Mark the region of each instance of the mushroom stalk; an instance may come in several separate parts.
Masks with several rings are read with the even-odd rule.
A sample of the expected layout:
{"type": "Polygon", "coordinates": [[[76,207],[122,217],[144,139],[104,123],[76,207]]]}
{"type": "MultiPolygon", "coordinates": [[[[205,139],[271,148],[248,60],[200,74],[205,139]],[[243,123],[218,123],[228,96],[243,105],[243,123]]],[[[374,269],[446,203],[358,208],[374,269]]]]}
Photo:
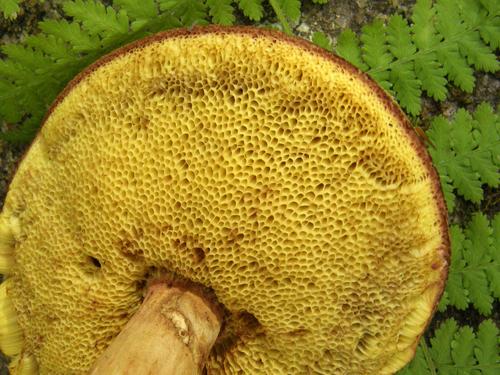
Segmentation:
{"type": "Polygon", "coordinates": [[[165,284],[154,284],[149,288],[147,296],[140,308],[97,361],[90,372],[91,375],[115,375],[132,374],[136,375],[157,374],[171,375],[184,374],[189,375],[201,374],[208,356],[221,328],[221,317],[212,307],[211,302],[197,294],[178,286],[170,287],[165,284]]]}

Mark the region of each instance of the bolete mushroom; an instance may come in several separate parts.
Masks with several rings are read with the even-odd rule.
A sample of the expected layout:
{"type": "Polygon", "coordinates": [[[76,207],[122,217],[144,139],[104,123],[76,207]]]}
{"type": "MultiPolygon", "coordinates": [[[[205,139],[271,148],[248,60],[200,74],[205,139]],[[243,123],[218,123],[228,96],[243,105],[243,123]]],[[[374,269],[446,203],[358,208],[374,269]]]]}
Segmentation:
{"type": "Polygon", "coordinates": [[[449,252],[446,212],[437,175],[425,149],[398,106],[369,78],[347,62],[307,42],[273,31],[251,28],[206,27],[162,33],[127,46],[99,60],[70,83],[50,109],[43,126],[17,170],[1,214],[0,265],[7,278],[0,290],[0,346],[13,359],[13,373],[62,375],[91,373],[98,374],[190,374],[203,370],[210,374],[392,374],[410,360],[442,292],[447,272],[449,252]]]}

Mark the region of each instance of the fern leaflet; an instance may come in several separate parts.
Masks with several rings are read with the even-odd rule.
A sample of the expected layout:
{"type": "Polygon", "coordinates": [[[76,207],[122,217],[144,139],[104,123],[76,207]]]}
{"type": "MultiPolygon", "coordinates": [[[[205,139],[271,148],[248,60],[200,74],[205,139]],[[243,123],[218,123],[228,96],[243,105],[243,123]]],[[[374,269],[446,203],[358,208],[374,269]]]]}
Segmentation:
{"type": "Polygon", "coordinates": [[[355,33],[351,29],[347,29],[341,33],[338,39],[336,50],[339,55],[363,71],[368,69],[367,65],[363,61],[361,54],[361,50],[358,39],[355,33]]]}
{"type": "Polygon", "coordinates": [[[500,217],[498,213],[491,225],[486,217],[482,214],[476,214],[467,228],[463,231],[456,225],[451,226],[450,232],[452,247],[452,259],[446,289],[439,307],[443,311],[449,304],[462,310],[467,308],[470,302],[480,312],[484,315],[491,315],[494,298],[500,298],[500,263],[497,256],[500,251],[498,235],[498,229],[494,231],[494,226],[500,222],[500,217]]]}
{"type": "Polygon", "coordinates": [[[157,17],[158,13],[158,9],[155,0],[143,0],[139,2],[136,0],[115,0],[113,4],[124,10],[131,21],[132,21],[131,26],[132,30],[136,30],[147,23],[149,19],[157,17]]]}
{"type": "Polygon", "coordinates": [[[174,0],[160,0],[160,10],[170,12],[174,17],[179,18],[182,24],[188,26],[192,26],[198,24],[207,24],[206,6],[203,0],[186,0],[182,1],[174,0]]]}
{"type": "Polygon", "coordinates": [[[231,25],[235,22],[235,17],[233,13],[232,0],[207,0],[206,3],[209,8],[209,12],[213,22],[218,24],[225,25],[231,25]]]}
{"type": "Polygon", "coordinates": [[[15,18],[19,9],[20,9],[19,4],[21,0],[0,0],[0,12],[3,13],[4,17],[9,18],[15,18]]]}
{"type": "Polygon", "coordinates": [[[454,120],[450,122],[440,116],[433,120],[427,134],[432,143],[429,151],[432,157],[434,164],[440,175],[445,197],[449,211],[453,211],[455,204],[454,189],[465,198],[475,203],[479,203],[483,197],[482,185],[486,184],[492,187],[498,187],[500,182],[500,175],[498,171],[500,164],[500,122],[498,116],[488,104],[484,103],[479,106],[473,116],[463,109],[458,110],[454,120]]]}
{"type": "Polygon", "coordinates": [[[40,29],[46,34],[69,44],[74,52],[83,52],[90,51],[96,48],[96,45],[100,44],[98,38],[90,35],[81,28],[80,24],[76,22],[70,23],[65,20],[47,20],[39,23],[40,29]]]}
{"type": "Polygon", "coordinates": [[[158,10],[156,4],[154,0],[143,0],[139,2],[136,0],[114,0],[113,4],[125,11],[131,20],[146,20],[158,16],[158,10]]]}
{"type": "Polygon", "coordinates": [[[299,20],[301,13],[301,1],[299,0],[277,0],[277,3],[281,9],[282,9],[285,16],[293,22],[297,22],[299,20]]]}
{"type": "Polygon", "coordinates": [[[328,36],[322,32],[314,32],[312,36],[312,42],[320,47],[321,47],[331,52],[333,49],[332,44],[328,36]]]}
{"type": "Polygon", "coordinates": [[[500,24],[498,8],[486,1],[476,0],[439,0],[434,3],[430,0],[418,0],[414,7],[410,25],[400,15],[392,16],[386,25],[379,19],[363,28],[360,38],[361,46],[356,42],[352,30],[346,30],[340,35],[336,49],[337,53],[364,70],[376,80],[387,90],[392,90],[401,105],[410,115],[417,115],[421,109],[421,90],[437,100],[445,100],[447,93],[446,82],[451,81],[466,92],[472,92],[475,82],[472,67],[487,72],[497,72],[500,66],[496,58],[495,51],[500,42],[500,24]]]}
{"type": "Polygon", "coordinates": [[[78,0],[66,2],[64,5],[64,9],[67,15],[71,16],[77,21],[79,21],[90,35],[98,35],[105,39],[115,35],[116,34],[126,34],[129,29],[129,22],[128,17],[125,11],[116,12],[111,6],[106,7],[103,3],[93,0],[88,1],[78,0]]]}
{"type": "Polygon", "coordinates": [[[238,4],[240,9],[241,9],[245,16],[254,21],[259,21],[263,16],[263,11],[262,0],[238,0],[238,4]]]}
{"type": "Polygon", "coordinates": [[[459,327],[454,319],[448,319],[442,323],[435,333],[434,337],[430,339],[430,347],[423,339],[417,350],[414,360],[400,371],[398,375],[496,375],[500,368],[500,356],[498,343],[499,337],[499,331],[495,323],[490,320],[483,321],[476,332],[469,326],[459,327]]]}

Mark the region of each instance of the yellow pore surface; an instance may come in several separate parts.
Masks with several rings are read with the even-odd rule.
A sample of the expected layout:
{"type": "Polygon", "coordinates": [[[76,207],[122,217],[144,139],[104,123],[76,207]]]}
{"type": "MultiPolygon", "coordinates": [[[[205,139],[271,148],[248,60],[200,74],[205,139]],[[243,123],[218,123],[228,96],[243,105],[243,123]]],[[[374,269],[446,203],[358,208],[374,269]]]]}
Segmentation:
{"type": "Polygon", "coordinates": [[[9,290],[25,338],[24,351],[35,356],[41,374],[84,374],[140,305],[145,280],[154,273],[170,273],[210,287],[231,315],[207,363],[208,374],[390,374],[408,362],[442,287],[446,264],[442,250],[444,234],[439,231],[440,215],[430,174],[397,118],[358,75],[318,53],[273,35],[254,36],[244,32],[212,32],[161,38],[112,59],[82,79],[53,111],[15,176],[2,215],[3,226],[13,225],[14,266],[9,272],[12,286],[9,290]]]}

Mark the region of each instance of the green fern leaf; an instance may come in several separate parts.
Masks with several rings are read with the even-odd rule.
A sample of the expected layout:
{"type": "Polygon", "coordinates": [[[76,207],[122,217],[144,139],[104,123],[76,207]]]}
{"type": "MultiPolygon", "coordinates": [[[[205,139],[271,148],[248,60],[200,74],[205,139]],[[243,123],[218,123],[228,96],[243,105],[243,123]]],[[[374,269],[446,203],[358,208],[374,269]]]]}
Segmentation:
{"type": "Polygon", "coordinates": [[[8,131],[0,134],[0,139],[7,141],[14,144],[24,144],[32,140],[35,136],[38,129],[39,124],[44,115],[38,114],[33,116],[29,119],[25,121],[13,130],[8,131]]]}
{"type": "Polygon", "coordinates": [[[478,27],[481,37],[486,43],[490,45],[492,49],[496,49],[500,48],[500,17],[499,16],[495,17],[485,17],[478,27]]]}
{"type": "Polygon", "coordinates": [[[482,200],[483,194],[480,177],[475,170],[471,169],[470,158],[474,153],[475,145],[471,138],[472,128],[472,117],[465,109],[459,109],[456,114],[454,125],[450,130],[450,136],[452,140],[452,146],[456,154],[454,158],[455,163],[451,163],[448,167],[448,172],[459,192],[467,199],[473,202],[478,203],[482,200]]]}
{"type": "Polygon", "coordinates": [[[446,87],[447,82],[446,78],[446,71],[437,60],[437,55],[434,53],[430,53],[417,56],[414,62],[416,76],[421,81],[421,85],[430,96],[439,101],[442,101],[446,99],[448,91],[446,87]]]}
{"type": "Polygon", "coordinates": [[[416,48],[412,41],[410,32],[410,28],[405,20],[400,15],[395,15],[390,18],[387,29],[387,40],[390,52],[395,56],[399,63],[393,63],[390,74],[390,79],[393,84],[393,89],[401,105],[410,115],[417,115],[420,111],[421,81],[416,77],[414,63],[410,61],[404,63],[400,61],[413,60],[416,48]]]}
{"type": "Polygon", "coordinates": [[[49,35],[37,34],[39,35],[30,36],[25,39],[26,44],[34,49],[41,51],[49,57],[55,60],[65,60],[77,57],[76,53],[67,47],[66,43],[62,39],[58,38],[53,35],[49,35]]]}
{"type": "Polygon", "coordinates": [[[156,4],[154,0],[143,0],[139,1],[135,0],[114,0],[113,4],[117,6],[121,9],[125,10],[130,19],[134,21],[139,20],[145,20],[153,18],[158,15],[158,10],[156,4]]]}
{"type": "Polygon", "coordinates": [[[381,20],[376,20],[371,24],[363,27],[362,30],[361,41],[363,42],[362,51],[362,57],[370,69],[368,72],[379,84],[387,90],[389,90],[392,85],[389,81],[389,73],[388,68],[392,60],[392,57],[388,50],[388,46],[386,43],[385,26],[381,20]]]}
{"type": "Polygon", "coordinates": [[[462,34],[464,30],[463,20],[460,16],[457,0],[437,0],[435,4],[436,14],[441,15],[441,16],[437,18],[436,27],[441,35],[448,39],[454,39],[458,35],[462,34]]]}
{"type": "MultiPolygon", "coordinates": [[[[447,95],[446,81],[446,71],[437,60],[437,55],[435,52],[419,53],[415,58],[415,71],[417,76],[426,92],[435,99],[441,101],[445,99],[447,95]]],[[[440,41],[435,29],[434,24],[436,15],[431,0],[419,0],[414,7],[412,16],[413,26],[412,24],[413,39],[419,50],[431,50],[436,48],[440,41]]]]}
{"type": "Polygon", "coordinates": [[[500,356],[498,352],[498,342],[499,330],[496,324],[490,320],[486,320],[481,323],[479,327],[475,344],[476,348],[474,350],[479,366],[484,366],[482,373],[484,375],[498,375],[498,368],[487,368],[492,364],[498,364],[500,361],[500,356]]]}
{"type": "Polygon", "coordinates": [[[39,23],[40,29],[45,33],[60,39],[70,44],[75,52],[84,52],[96,49],[100,44],[99,38],[90,35],[82,29],[78,23],[70,23],[65,20],[47,20],[39,23]]]}
{"type": "Polygon", "coordinates": [[[234,10],[232,6],[233,0],[207,0],[207,5],[209,8],[209,13],[212,18],[212,22],[223,25],[230,25],[234,24],[235,20],[235,15],[234,17],[233,10],[234,10]]]}
{"type": "Polygon", "coordinates": [[[473,351],[474,347],[475,335],[471,327],[465,326],[460,328],[455,337],[455,340],[451,343],[452,349],[452,357],[454,361],[454,365],[460,369],[456,373],[462,375],[470,375],[470,370],[468,369],[476,364],[473,351]]]}
{"type": "Polygon", "coordinates": [[[241,9],[245,16],[254,21],[260,21],[263,16],[263,11],[262,0],[238,0],[238,4],[240,9],[241,9]]]}
{"type": "MultiPolygon", "coordinates": [[[[6,60],[0,60],[0,77],[4,80],[11,82],[16,81],[28,81],[32,77],[32,73],[28,69],[12,60],[4,59],[6,60]]],[[[0,100],[5,100],[5,99],[11,91],[7,92],[7,91],[4,92],[0,91],[0,100]]]]}
{"type": "MultiPolygon", "coordinates": [[[[469,266],[464,273],[464,285],[469,291],[469,298],[478,311],[486,315],[491,314],[492,308],[493,298],[490,293],[487,275],[485,270],[495,268],[495,264],[491,262],[489,255],[492,230],[489,226],[488,218],[481,214],[474,215],[470,224],[465,233],[468,238],[464,244],[465,249],[464,254],[464,258],[469,266]]],[[[500,266],[496,264],[496,269],[500,266]]]]}
{"type": "Polygon", "coordinates": [[[357,67],[362,70],[367,70],[368,66],[364,63],[362,57],[358,39],[355,33],[351,29],[347,28],[340,34],[337,41],[336,50],[337,54],[345,59],[357,67]]]}
{"type": "Polygon", "coordinates": [[[500,117],[495,113],[490,105],[485,102],[479,105],[474,114],[474,121],[472,122],[473,130],[473,138],[478,146],[470,156],[471,168],[481,175],[481,181],[487,184],[491,187],[495,188],[500,185],[500,117]]]}
{"type": "Polygon", "coordinates": [[[399,15],[393,15],[389,20],[387,30],[387,39],[390,51],[396,58],[401,59],[410,59],[415,52],[416,52],[416,48],[413,43],[410,32],[410,28],[405,20],[399,15]]]}
{"type": "Polygon", "coordinates": [[[432,5],[432,0],[419,0],[415,4],[411,18],[413,22],[412,27],[413,39],[417,47],[422,50],[433,48],[439,44],[440,40],[436,32],[434,25],[436,14],[435,8],[432,5]]]}
{"type": "Polygon", "coordinates": [[[198,24],[206,24],[207,12],[206,14],[207,8],[203,1],[204,0],[185,0],[181,1],[175,0],[160,0],[160,9],[163,11],[168,11],[174,16],[178,18],[184,26],[190,26],[198,24]]]}
{"type": "Polygon", "coordinates": [[[500,13],[500,4],[495,0],[479,0],[480,3],[492,14],[499,15],[500,13]]]}
{"type": "Polygon", "coordinates": [[[301,1],[299,0],[277,0],[277,2],[280,7],[283,11],[285,16],[293,22],[297,22],[299,20],[301,13],[301,1]]]}
{"type": "Polygon", "coordinates": [[[113,4],[120,9],[125,11],[131,21],[131,29],[134,31],[139,29],[148,23],[152,19],[158,16],[158,9],[156,4],[154,0],[144,0],[140,1],[134,0],[114,0],[113,4]]]}
{"type": "Polygon", "coordinates": [[[51,61],[48,57],[44,56],[41,52],[25,46],[18,44],[9,44],[1,47],[2,52],[5,53],[10,60],[11,61],[18,64],[23,67],[27,70],[31,72],[42,71],[49,66],[51,66],[51,61]]]}
{"type": "MultiPolygon", "coordinates": [[[[497,4],[493,4],[488,1],[472,0],[458,0],[458,6],[466,24],[471,29],[479,30],[478,31],[481,37],[484,42],[491,45],[492,49],[498,48],[500,43],[500,8],[497,4]]],[[[484,49],[484,45],[479,40],[474,43],[490,55],[488,48],[484,49]]],[[[477,37],[477,32],[475,32],[473,37],[477,37]]]]}
{"type": "MultiPolygon", "coordinates": [[[[0,101],[0,118],[9,123],[16,123],[20,121],[23,116],[23,112],[15,99],[16,98],[5,98],[0,101]]],[[[15,87],[12,83],[0,80],[0,93],[9,93],[14,91],[15,87]]]]}
{"type": "Polygon", "coordinates": [[[466,157],[462,156],[455,156],[453,163],[448,166],[448,173],[459,193],[460,193],[467,199],[475,203],[478,203],[482,200],[483,194],[478,174],[471,170],[466,157]]]}
{"type": "Polygon", "coordinates": [[[465,240],[465,236],[460,228],[455,225],[450,226],[451,250],[452,255],[449,275],[445,292],[447,296],[447,300],[440,307],[441,311],[444,311],[446,307],[450,304],[462,310],[466,309],[469,303],[468,294],[467,289],[463,287],[463,274],[466,264],[465,260],[463,258],[463,247],[462,245],[465,240]]]}
{"type": "Polygon", "coordinates": [[[19,6],[20,0],[0,0],[0,10],[6,18],[15,18],[20,8],[19,6]]]}
{"type": "Polygon", "coordinates": [[[398,64],[392,68],[390,74],[390,81],[393,82],[393,89],[401,105],[406,111],[408,113],[412,115],[417,115],[421,109],[421,98],[420,100],[421,92],[421,82],[416,77],[413,65],[412,63],[398,64]]]}
{"type": "Polygon", "coordinates": [[[457,45],[451,45],[446,48],[440,49],[437,52],[438,59],[448,73],[449,78],[459,87],[466,92],[472,92],[475,84],[475,80],[472,69],[469,66],[464,58],[459,54],[457,45]]]}
{"type": "Polygon", "coordinates": [[[377,20],[373,23],[363,27],[362,31],[361,40],[364,44],[362,48],[362,55],[364,60],[372,70],[373,69],[388,67],[392,59],[388,51],[388,47],[385,41],[385,27],[381,20],[377,20]]]}
{"type": "Polygon", "coordinates": [[[490,255],[493,261],[496,266],[486,270],[488,277],[490,281],[490,287],[492,291],[495,298],[500,299],[500,273],[498,270],[498,266],[500,263],[500,214],[496,214],[492,221],[492,241],[490,249],[490,255]]]}
{"type": "Polygon", "coordinates": [[[312,36],[312,42],[317,45],[331,52],[333,51],[333,49],[331,41],[327,35],[322,32],[314,32],[312,36]]]}
{"type": "Polygon", "coordinates": [[[418,346],[416,352],[414,359],[404,368],[398,372],[398,375],[412,375],[416,374],[421,375],[430,375],[432,374],[429,369],[424,354],[423,354],[421,346],[418,346]]]}
{"type": "Polygon", "coordinates": [[[467,33],[459,42],[459,47],[463,55],[467,56],[469,64],[473,64],[477,69],[489,72],[494,72],[499,69],[499,65],[495,55],[490,50],[487,46],[482,43],[479,33],[476,32],[472,33],[467,33]]]}
{"type": "MultiPolygon", "coordinates": [[[[432,143],[429,151],[442,180],[451,179],[453,185],[459,193],[469,200],[476,203],[480,202],[483,197],[482,185],[487,184],[492,187],[499,186],[500,175],[498,172],[500,164],[500,155],[499,151],[500,141],[500,125],[497,116],[487,104],[482,104],[477,110],[473,117],[461,108],[455,116],[455,120],[451,123],[440,117],[434,119],[427,133],[432,143]]],[[[449,195],[445,196],[448,204],[452,203],[449,195]]],[[[447,190],[445,186],[445,195],[447,190]]],[[[449,205],[449,209],[453,208],[449,205]]]]}
{"type": "Polygon", "coordinates": [[[451,344],[456,333],[458,329],[458,326],[455,320],[449,319],[444,322],[436,331],[434,337],[430,339],[431,345],[430,354],[434,362],[443,365],[453,365],[452,355],[451,344]]]}
{"type": "Polygon", "coordinates": [[[63,8],[66,14],[72,17],[77,21],[81,22],[83,26],[90,35],[98,35],[106,39],[110,39],[119,35],[127,34],[129,30],[129,20],[125,11],[116,12],[113,8],[109,6],[107,7],[100,2],[93,0],[77,0],[64,3],[63,8]]]}
{"type": "Polygon", "coordinates": [[[449,212],[453,211],[455,204],[455,196],[453,193],[454,188],[452,185],[452,181],[448,174],[448,170],[449,160],[453,159],[455,154],[453,152],[451,148],[451,143],[449,138],[450,124],[444,117],[440,116],[433,119],[431,127],[429,129],[426,133],[433,145],[429,148],[429,152],[433,160],[435,166],[440,176],[441,183],[449,212]]]}
{"type": "Polygon", "coordinates": [[[324,4],[328,3],[329,0],[313,0],[313,3],[318,4],[324,4]]]}
{"type": "Polygon", "coordinates": [[[500,287],[500,264],[494,254],[499,251],[497,235],[495,228],[497,218],[490,224],[484,214],[478,213],[473,216],[471,222],[464,232],[455,225],[451,226],[450,231],[452,249],[450,270],[445,292],[447,297],[439,304],[442,312],[449,304],[462,310],[466,309],[471,302],[479,312],[485,315],[491,314],[494,298],[498,298],[498,294],[500,287]]]}
{"type": "Polygon", "coordinates": [[[486,320],[481,323],[476,333],[468,326],[459,327],[454,319],[448,319],[442,323],[435,332],[435,336],[430,339],[431,347],[427,347],[426,341],[421,341],[414,360],[397,375],[492,375],[497,374],[500,368],[499,357],[498,335],[499,331],[494,322],[490,320],[486,320]]]}
{"type": "Polygon", "coordinates": [[[456,197],[454,193],[454,188],[453,183],[451,179],[448,175],[444,174],[440,174],[440,181],[444,196],[447,207],[449,212],[453,212],[455,208],[455,205],[456,197]]]}

